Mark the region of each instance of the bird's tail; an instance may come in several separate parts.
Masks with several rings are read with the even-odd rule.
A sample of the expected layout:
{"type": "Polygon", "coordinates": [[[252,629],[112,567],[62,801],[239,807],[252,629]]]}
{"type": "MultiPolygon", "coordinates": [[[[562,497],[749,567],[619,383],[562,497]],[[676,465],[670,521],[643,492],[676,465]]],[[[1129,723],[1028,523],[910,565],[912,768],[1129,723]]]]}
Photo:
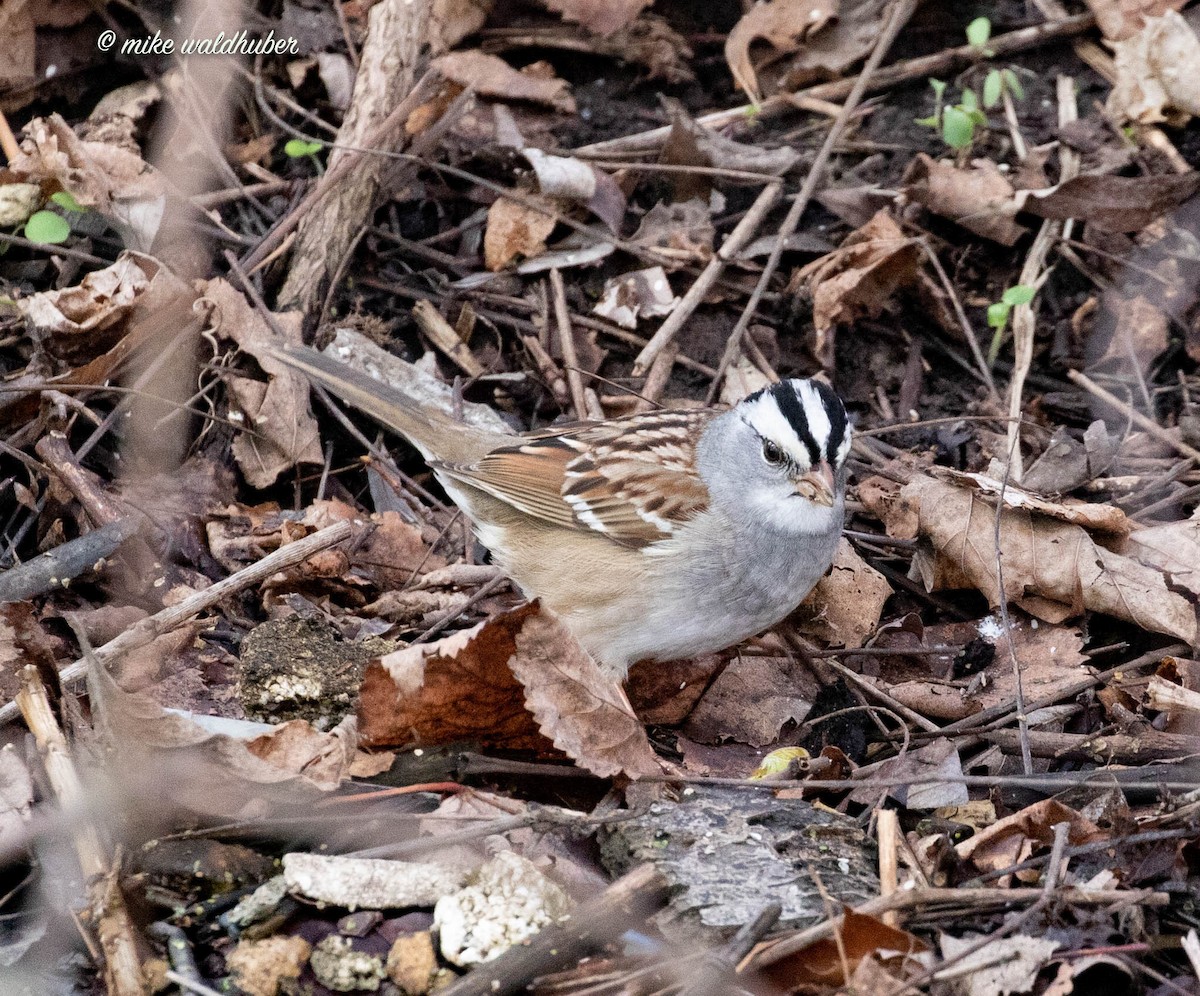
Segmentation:
{"type": "Polygon", "coordinates": [[[312,381],[324,387],[340,399],[354,406],[388,429],[408,439],[427,460],[455,459],[457,447],[446,444],[469,430],[461,423],[421,405],[417,400],[392,386],[312,348],[302,346],[288,345],[272,350],[273,357],[304,374],[312,381]]]}

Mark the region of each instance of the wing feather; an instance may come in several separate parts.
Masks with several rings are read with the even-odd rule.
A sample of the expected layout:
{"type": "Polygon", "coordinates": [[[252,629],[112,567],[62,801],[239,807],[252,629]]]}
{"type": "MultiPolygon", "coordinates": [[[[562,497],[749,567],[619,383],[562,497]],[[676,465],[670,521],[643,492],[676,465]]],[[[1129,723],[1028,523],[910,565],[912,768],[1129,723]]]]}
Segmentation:
{"type": "Polygon", "coordinates": [[[695,443],[712,412],[699,410],[649,413],[597,423],[575,425],[525,438],[520,444],[496,449],[471,465],[439,465],[440,472],[479,489],[529,515],[560,527],[597,531],[621,545],[639,548],[669,537],[678,527],[708,507],[708,492],[695,470],[695,443]]]}

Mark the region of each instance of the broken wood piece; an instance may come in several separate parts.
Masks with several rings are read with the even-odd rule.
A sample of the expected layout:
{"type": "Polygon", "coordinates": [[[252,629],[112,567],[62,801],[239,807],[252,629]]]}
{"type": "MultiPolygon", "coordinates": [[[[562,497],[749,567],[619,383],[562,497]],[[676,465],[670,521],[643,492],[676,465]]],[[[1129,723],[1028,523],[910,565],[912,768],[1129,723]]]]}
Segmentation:
{"type": "Polygon", "coordinates": [[[473,379],[482,375],[486,372],[484,368],[474,356],[455,330],[443,317],[431,301],[423,300],[416,302],[412,309],[412,314],[419,327],[431,341],[435,347],[452,361],[469,377],[473,379]]]}

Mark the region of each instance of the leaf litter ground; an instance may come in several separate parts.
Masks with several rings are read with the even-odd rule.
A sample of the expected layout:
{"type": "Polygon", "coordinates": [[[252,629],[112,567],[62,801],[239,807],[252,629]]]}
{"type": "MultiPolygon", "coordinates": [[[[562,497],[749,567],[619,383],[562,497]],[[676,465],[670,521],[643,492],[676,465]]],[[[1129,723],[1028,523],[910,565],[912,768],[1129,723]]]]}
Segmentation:
{"type": "MultiPolygon", "coordinates": [[[[1197,992],[1200,955],[1195,919],[1200,663],[1196,659],[1200,558],[1200,280],[1195,8],[1170,2],[959,6],[778,0],[760,5],[551,0],[542,5],[424,3],[258,12],[304,52],[250,65],[230,102],[164,63],[115,61],[96,46],[97,16],[16,11],[11,59],[0,62],[0,147],[0,356],[5,364],[0,645],[4,959],[20,986],[120,993],[228,983],[250,993],[359,991],[752,992],[1197,992]],[[856,425],[845,541],[829,574],[786,625],[710,659],[636,666],[624,688],[610,683],[556,622],[521,602],[416,456],[310,391],[270,350],[313,341],[458,417],[499,432],[668,405],[732,403],[781,376],[824,374],[845,397],[856,425]],[[38,74],[48,51],[68,52],[86,74],[38,74]],[[325,147],[336,132],[341,146],[405,152],[389,160],[325,147]]],[[[112,14],[131,38],[160,25],[137,5],[112,14]]]]}

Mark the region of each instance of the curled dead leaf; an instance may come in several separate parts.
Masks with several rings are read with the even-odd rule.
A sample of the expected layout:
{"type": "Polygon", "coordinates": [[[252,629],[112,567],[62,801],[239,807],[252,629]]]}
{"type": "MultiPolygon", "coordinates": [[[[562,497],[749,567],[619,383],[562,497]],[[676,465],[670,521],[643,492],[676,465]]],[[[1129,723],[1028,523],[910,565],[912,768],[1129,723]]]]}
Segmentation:
{"type": "Polygon", "coordinates": [[[309,387],[307,377],[276,360],[271,352],[288,342],[300,344],[302,315],[298,312],[275,314],[271,325],[226,281],[219,278],[208,281],[203,292],[205,300],[215,306],[212,323],[218,336],[233,341],[271,375],[268,382],[228,374],[226,382],[235,405],[230,406],[243,417],[247,430],[239,434],[233,444],[233,454],[248,482],[255,487],[268,487],[285,471],[300,463],[323,463],[319,429],[309,407],[309,387]],[[283,330],[283,342],[274,329],[283,330]]]}
{"type": "Polygon", "coordinates": [[[564,20],[580,23],[587,30],[603,37],[609,36],[631,24],[644,9],[652,4],[654,0],[543,0],[548,10],[561,14],[564,20]]]}
{"type": "Polygon", "coordinates": [[[547,106],[566,113],[575,113],[576,105],[566,81],[553,76],[545,77],[537,73],[516,70],[501,58],[476,49],[449,53],[434,60],[432,64],[445,78],[464,87],[473,88],[479,95],[495,99],[527,101],[547,106]]]}
{"type": "Polygon", "coordinates": [[[1119,120],[1129,120],[1145,124],[1166,121],[1181,125],[1191,116],[1200,115],[1200,75],[1195,71],[1200,62],[1200,40],[1191,26],[1179,13],[1172,10],[1159,17],[1150,17],[1136,34],[1113,45],[1117,80],[1105,106],[1108,113],[1119,120]]]}
{"type": "Polygon", "coordinates": [[[1111,41],[1119,41],[1127,39],[1142,29],[1148,18],[1160,17],[1168,11],[1178,11],[1186,5],[1187,0],[1084,0],[1095,16],[1097,24],[1105,38],[1111,41]]]}
{"type": "Polygon", "coordinates": [[[795,613],[792,620],[800,631],[816,637],[823,645],[860,648],[877,627],[884,605],[893,592],[886,578],[863,560],[854,549],[849,540],[843,538],[840,542],[830,571],[820,580],[795,613]]]}
{"type": "Polygon", "coordinates": [[[807,38],[819,32],[838,11],[838,0],[768,0],[750,7],[729,33],[725,45],[725,57],[736,83],[756,103],[761,97],[757,74],[750,58],[750,48],[753,42],[760,39],[766,41],[781,54],[797,51],[807,38]]]}
{"type": "Polygon", "coordinates": [[[596,775],[607,778],[622,772],[631,777],[660,772],[644,731],[619,685],[605,675],[561,624],[531,604],[496,616],[473,628],[425,645],[413,645],[369,664],[360,690],[359,714],[362,744],[369,747],[441,744],[468,741],[496,748],[533,751],[554,756],[556,747],[596,775]]]}
{"type": "Polygon", "coordinates": [[[1200,188],[1200,172],[1186,174],[1130,177],[1091,174],[1079,176],[1047,189],[1018,191],[1014,199],[1015,208],[1049,219],[1064,220],[1071,218],[1085,219],[1089,224],[1107,232],[1138,232],[1195,194],[1200,188]]]}
{"type": "Polygon", "coordinates": [[[904,176],[904,192],[909,199],[983,237],[1007,246],[1013,246],[1026,230],[1014,220],[1013,188],[991,160],[975,160],[969,168],[959,168],[952,163],[935,160],[920,152],[911,162],[904,176]]]}
{"type": "Polygon", "coordinates": [[[499,197],[489,209],[484,239],[485,263],[488,269],[497,272],[519,257],[527,258],[539,256],[546,251],[546,240],[557,223],[553,216],[506,197],[499,197]]]}
{"type": "Polygon", "coordinates": [[[619,683],[603,672],[563,625],[547,613],[536,610],[527,617],[515,637],[516,652],[509,662],[514,674],[524,685],[526,702],[540,729],[558,748],[599,777],[609,777],[622,773],[631,778],[662,773],[642,726],[619,683]]]}
{"type": "Polygon", "coordinates": [[[841,247],[803,267],[792,279],[792,286],[804,281],[813,297],[813,318],[817,333],[816,354],[832,366],[832,340],[828,333],[837,325],[845,324],[865,315],[878,316],[895,292],[915,279],[924,254],[917,239],[906,236],[886,211],[879,211],[868,223],[848,236],[841,247]]]}
{"type": "Polygon", "coordinates": [[[1009,601],[1019,604],[1038,617],[1056,622],[1085,610],[1109,614],[1149,630],[1196,642],[1197,618],[1193,601],[1169,587],[1164,572],[1097,545],[1081,526],[1055,520],[1028,507],[1008,508],[1000,512],[998,543],[995,507],[975,492],[923,476],[902,488],[899,507],[905,519],[916,510],[918,534],[930,542],[914,556],[912,571],[930,591],[971,586],[981,591],[993,606],[1000,602],[1001,584],[997,549],[1003,551],[1003,590],[1009,601]]]}

